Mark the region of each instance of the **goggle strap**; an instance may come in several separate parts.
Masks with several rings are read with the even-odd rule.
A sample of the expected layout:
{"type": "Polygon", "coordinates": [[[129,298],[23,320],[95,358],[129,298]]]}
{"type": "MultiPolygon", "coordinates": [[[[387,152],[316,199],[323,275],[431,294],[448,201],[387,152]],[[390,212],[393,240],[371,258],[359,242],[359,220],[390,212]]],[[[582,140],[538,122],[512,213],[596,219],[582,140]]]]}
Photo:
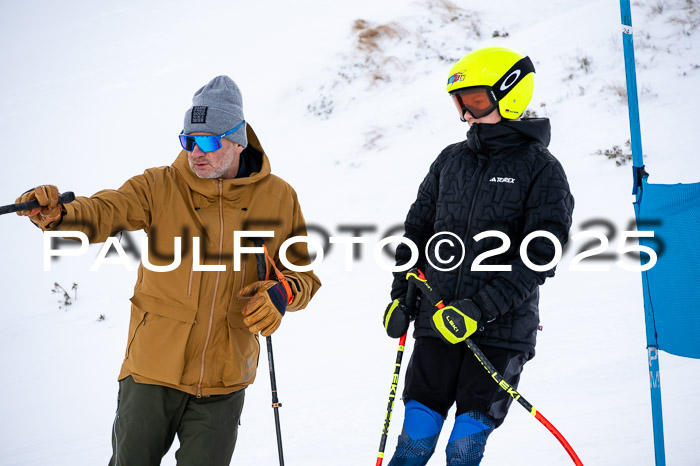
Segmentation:
{"type": "Polygon", "coordinates": [[[499,101],[530,73],[536,72],[534,66],[528,55],[517,62],[492,86],[493,92],[498,102],[499,101]]]}

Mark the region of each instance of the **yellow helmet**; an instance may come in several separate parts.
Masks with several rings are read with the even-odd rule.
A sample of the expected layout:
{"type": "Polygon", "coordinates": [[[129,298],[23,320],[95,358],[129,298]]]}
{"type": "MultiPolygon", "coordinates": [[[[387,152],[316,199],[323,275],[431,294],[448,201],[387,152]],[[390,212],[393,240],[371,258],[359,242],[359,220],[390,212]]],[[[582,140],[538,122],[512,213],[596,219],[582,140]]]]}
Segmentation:
{"type": "Polygon", "coordinates": [[[468,111],[477,119],[487,115],[497,108],[502,118],[515,119],[522,115],[530,101],[534,90],[534,66],[529,58],[509,49],[501,47],[488,47],[471,52],[458,61],[452,68],[447,83],[447,88],[460,114],[460,118],[464,121],[464,112],[468,111]]]}

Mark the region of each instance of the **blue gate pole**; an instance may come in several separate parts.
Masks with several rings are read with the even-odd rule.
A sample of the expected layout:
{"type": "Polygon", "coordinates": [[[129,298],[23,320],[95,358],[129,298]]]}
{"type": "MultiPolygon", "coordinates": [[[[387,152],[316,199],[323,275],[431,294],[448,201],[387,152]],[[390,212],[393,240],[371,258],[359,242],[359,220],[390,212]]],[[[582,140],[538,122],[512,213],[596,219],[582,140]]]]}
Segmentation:
{"type": "Polygon", "coordinates": [[[663,428],[663,421],[661,399],[659,353],[658,346],[647,346],[651,395],[652,401],[652,412],[654,436],[655,457],[657,466],[665,466],[665,452],[663,428]]]}
{"type": "MultiPolygon", "coordinates": [[[[620,0],[621,17],[627,88],[629,116],[633,159],[633,177],[634,181],[633,194],[636,194],[635,212],[638,219],[639,217],[640,203],[642,199],[641,178],[645,176],[641,142],[641,135],[635,65],[630,3],[629,0],[620,0]]],[[[659,352],[652,304],[648,298],[647,276],[646,272],[642,272],[645,306],[645,318],[651,397],[655,456],[656,466],[665,466],[665,454],[660,381],[659,352]]]]}
{"type": "Polygon", "coordinates": [[[633,38],[633,33],[631,19],[631,13],[629,0],[620,0],[622,23],[622,33],[626,75],[628,108],[630,125],[631,139],[631,144],[633,159],[633,175],[635,179],[635,185],[633,190],[633,194],[637,194],[637,182],[642,180],[637,180],[637,168],[644,166],[642,152],[638,97],[636,78],[633,38]]]}

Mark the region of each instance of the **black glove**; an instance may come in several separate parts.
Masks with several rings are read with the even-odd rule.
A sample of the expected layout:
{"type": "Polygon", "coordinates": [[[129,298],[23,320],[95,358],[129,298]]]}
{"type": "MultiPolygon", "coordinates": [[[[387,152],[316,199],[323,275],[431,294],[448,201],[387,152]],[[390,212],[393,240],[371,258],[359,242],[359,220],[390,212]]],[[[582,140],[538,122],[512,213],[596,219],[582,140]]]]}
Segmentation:
{"type": "Polygon", "coordinates": [[[420,307],[420,294],[416,294],[415,285],[410,284],[407,290],[406,297],[401,297],[392,301],[386,308],[383,318],[383,324],[388,336],[392,338],[399,338],[407,332],[410,322],[414,320],[420,307]]]}
{"type": "Polygon", "coordinates": [[[406,333],[413,316],[410,315],[407,307],[401,300],[396,299],[386,307],[383,319],[383,324],[388,336],[392,338],[399,338],[406,333]]]}
{"type": "Polygon", "coordinates": [[[482,321],[482,313],[479,307],[470,299],[453,300],[449,305],[438,310],[434,313],[430,323],[432,327],[443,340],[449,343],[454,344],[463,342],[481,327],[482,322],[487,323],[496,319],[490,315],[484,316],[482,321]]]}

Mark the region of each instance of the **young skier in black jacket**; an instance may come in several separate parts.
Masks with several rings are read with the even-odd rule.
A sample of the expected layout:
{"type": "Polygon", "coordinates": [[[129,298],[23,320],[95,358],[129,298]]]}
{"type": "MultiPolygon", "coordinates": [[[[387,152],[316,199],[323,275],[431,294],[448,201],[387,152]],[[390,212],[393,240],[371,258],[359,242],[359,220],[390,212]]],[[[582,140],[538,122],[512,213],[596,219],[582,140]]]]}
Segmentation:
{"type": "MultiPolygon", "coordinates": [[[[416,244],[420,253],[417,264],[445,303],[463,316],[469,332],[459,335],[433,325],[434,307],[425,298],[415,303],[406,302],[407,284],[404,273],[395,273],[390,302],[383,321],[388,334],[397,338],[407,330],[409,321],[415,318],[415,346],[407,369],[404,393],[405,419],[397,448],[389,466],[425,465],[435,449],[442,425],[452,404],[457,404],[455,421],[446,451],[448,466],[474,466],[480,464],[488,435],[505,420],[512,398],[493,381],[465,344],[458,344],[469,336],[511,386],[516,389],[524,363],[534,356],[539,317],[539,286],[554,273],[557,257],[568,238],[574,203],[562,165],[547,150],[551,132],[548,118],[521,119],[534,89],[534,68],[529,58],[507,48],[489,47],[468,54],[453,66],[446,86],[461,116],[470,126],[466,140],[446,147],[433,163],[405,220],[405,236],[416,244]],[[525,253],[521,252],[521,243],[532,233],[525,253]],[[477,257],[503,246],[503,252],[477,257]],[[473,238],[488,231],[486,237],[473,238]],[[455,247],[461,240],[464,248],[455,247]]],[[[396,250],[396,264],[403,265],[411,259],[410,249],[402,244],[396,250]]]]}

